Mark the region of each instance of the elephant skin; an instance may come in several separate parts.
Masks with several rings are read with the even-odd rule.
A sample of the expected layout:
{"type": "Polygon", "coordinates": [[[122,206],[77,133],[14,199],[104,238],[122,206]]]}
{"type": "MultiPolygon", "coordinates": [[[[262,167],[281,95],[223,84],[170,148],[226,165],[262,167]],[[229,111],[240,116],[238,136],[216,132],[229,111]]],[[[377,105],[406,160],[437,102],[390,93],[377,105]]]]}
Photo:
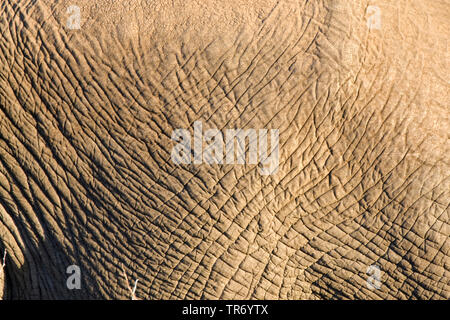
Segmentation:
{"type": "Polygon", "coordinates": [[[141,299],[450,299],[449,226],[450,173],[448,48],[450,9],[449,0],[419,1],[299,1],[251,0],[99,1],[2,0],[0,10],[0,252],[8,251],[1,289],[6,299],[129,299],[134,281],[138,279],[135,296],[141,299]],[[278,152],[276,170],[261,174],[264,163],[246,158],[241,162],[203,162],[206,139],[188,142],[191,161],[175,163],[171,156],[179,137],[173,135],[177,129],[194,137],[194,123],[199,122],[205,131],[250,130],[257,132],[277,132],[278,152]],[[195,159],[195,146],[204,150],[195,159]]]}

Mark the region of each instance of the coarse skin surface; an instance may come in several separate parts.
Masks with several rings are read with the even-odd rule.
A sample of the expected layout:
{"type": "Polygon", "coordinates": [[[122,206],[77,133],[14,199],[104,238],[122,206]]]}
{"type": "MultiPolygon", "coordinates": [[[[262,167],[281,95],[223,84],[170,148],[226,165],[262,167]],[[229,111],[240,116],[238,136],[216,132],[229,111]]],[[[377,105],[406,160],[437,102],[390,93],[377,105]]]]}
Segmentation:
{"type": "Polygon", "coordinates": [[[449,223],[450,179],[448,39],[450,27],[450,0],[349,1],[165,0],[94,1],[2,0],[0,4],[0,251],[7,250],[6,268],[0,275],[0,297],[12,299],[129,299],[129,292],[121,270],[123,265],[130,281],[139,280],[136,296],[142,299],[450,299],[449,223]],[[257,165],[176,165],[171,161],[172,133],[177,128],[192,129],[194,121],[202,121],[204,128],[255,128],[280,129],[280,165],[276,175],[260,176],[257,165]],[[80,265],[83,287],[79,290],[67,290],[67,266],[80,265]],[[368,266],[380,266],[382,287],[377,291],[367,288],[368,266]],[[367,28],[367,5],[377,5],[381,11],[381,29],[367,28]],[[81,30],[67,29],[68,6],[81,7],[81,30]]]}

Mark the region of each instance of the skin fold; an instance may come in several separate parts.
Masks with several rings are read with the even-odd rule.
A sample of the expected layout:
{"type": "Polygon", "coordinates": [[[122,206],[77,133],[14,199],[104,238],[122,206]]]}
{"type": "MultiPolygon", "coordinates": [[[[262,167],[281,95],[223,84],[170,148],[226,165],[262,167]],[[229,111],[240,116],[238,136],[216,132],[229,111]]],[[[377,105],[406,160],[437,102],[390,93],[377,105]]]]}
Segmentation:
{"type": "Polygon", "coordinates": [[[0,277],[0,296],[9,299],[130,299],[130,287],[137,278],[136,298],[144,299],[450,299],[449,223],[450,179],[448,40],[449,36],[450,6],[449,0],[391,1],[242,1],[171,1],[5,0],[0,2],[0,253],[7,249],[6,266],[0,277]],[[262,129],[279,131],[279,164],[275,174],[262,175],[260,163],[229,164],[173,163],[170,154],[176,142],[170,137],[177,128],[193,131],[196,120],[206,129],[262,129]],[[68,266],[79,266],[81,289],[67,288],[68,266]],[[80,29],[68,28],[69,6],[80,7],[80,29]],[[375,270],[379,270],[379,287],[371,286],[375,270]]]}

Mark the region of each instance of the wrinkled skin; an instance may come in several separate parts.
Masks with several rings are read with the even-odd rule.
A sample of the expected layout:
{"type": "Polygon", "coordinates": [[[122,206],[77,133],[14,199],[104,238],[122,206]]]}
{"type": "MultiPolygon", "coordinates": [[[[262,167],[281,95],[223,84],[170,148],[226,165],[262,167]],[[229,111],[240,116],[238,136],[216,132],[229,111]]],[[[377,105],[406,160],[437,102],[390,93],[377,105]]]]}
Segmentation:
{"type": "Polygon", "coordinates": [[[365,299],[450,298],[449,271],[449,84],[447,52],[450,3],[446,1],[375,1],[382,11],[382,29],[367,28],[367,3],[362,1],[261,1],[130,1],[129,7],[113,1],[41,1],[7,0],[0,3],[0,250],[7,249],[4,297],[13,299],[28,298],[70,299],[130,298],[121,265],[131,281],[139,279],[136,296],[145,299],[219,298],[224,299],[295,299],[360,298],[365,299]],[[175,164],[171,161],[172,133],[176,128],[191,128],[198,119],[207,128],[277,128],[280,133],[280,165],[276,175],[261,176],[256,165],[175,164]],[[80,31],[65,28],[69,5],[79,5],[83,17],[80,31]],[[81,290],[68,290],[66,268],[78,264],[82,274],[81,290]],[[377,264],[381,271],[381,289],[368,289],[367,267],[377,264]]]}

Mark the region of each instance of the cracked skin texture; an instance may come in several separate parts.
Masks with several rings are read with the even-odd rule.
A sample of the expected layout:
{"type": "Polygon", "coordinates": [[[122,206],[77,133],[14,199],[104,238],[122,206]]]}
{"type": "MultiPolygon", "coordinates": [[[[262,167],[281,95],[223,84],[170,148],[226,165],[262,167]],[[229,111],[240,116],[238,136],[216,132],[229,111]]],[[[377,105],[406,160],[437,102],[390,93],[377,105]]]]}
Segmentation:
{"type": "Polygon", "coordinates": [[[122,263],[130,280],[139,279],[136,296],[146,299],[450,299],[449,228],[449,82],[447,40],[449,35],[450,1],[370,1],[381,9],[382,29],[367,29],[366,1],[126,1],[55,1],[3,0],[0,5],[0,251],[7,251],[4,298],[93,299],[130,298],[121,269],[122,263]],[[260,176],[257,165],[174,165],[170,159],[172,130],[192,127],[194,121],[202,121],[204,128],[263,128],[280,130],[280,168],[274,176],[260,176]],[[81,267],[82,290],[66,289],[66,268],[73,263],[81,267]],[[65,29],[69,5],[79,5],[82,16],[81,30],[65,29]],[[371,291],[366,284],[368,266],[380,266],[382,287],[371,291]]]}

